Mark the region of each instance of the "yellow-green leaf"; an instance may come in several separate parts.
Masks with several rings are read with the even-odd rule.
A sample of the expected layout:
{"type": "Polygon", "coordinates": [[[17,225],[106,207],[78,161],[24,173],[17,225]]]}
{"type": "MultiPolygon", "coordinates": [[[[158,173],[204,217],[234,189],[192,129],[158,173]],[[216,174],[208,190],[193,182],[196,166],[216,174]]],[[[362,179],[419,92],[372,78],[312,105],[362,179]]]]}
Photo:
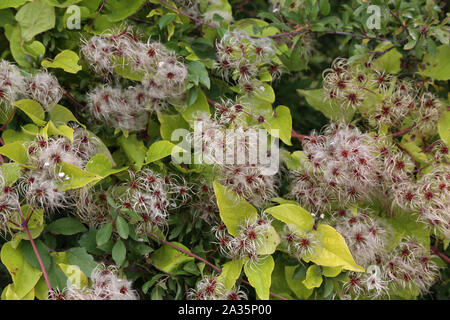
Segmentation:
{"type": "Polygon", "coordinates": [[[64,179],[62,186],[63,191],[67,190],[80,188],[94,182],[96,182],[102,179],[102,177],[98,175],[84,170],[74,165],[69,163],[63,162],[61,166],[61,172],[65,174],[62,178],[64,179]]]}
{"type": "Polygon", "coordinates": [[[41,276],[42,272],[39,270],[32,267],[25,259],[22,254],[20,250],[12,247],[11,242],[6,242],[8,243],[3,244],[0,255],[2,263],[5,265],[12,277],[14,285],[14,291],[18,298],[20,299],[26,296],[35,286],[41,276]]]}
{"type": "Polygon", "coordinates": [[[446,144],[450,146],[450,111],[446,110],[442,114],[439,120],[438,125],[438,130],[440,137],[446,144]]]}
{"type": "Polygon", "coordinates": [[[257,212],[255,207],[254,207],[244,199],[236,194],[236,193],[223,186],[214,180],[213,185],[214,191],[216,196],[219,209],[220,216],[222,220],[226,226],[228,231],[231,235],[236,236],[238,231],[238,226],[247,219],[252,218],[257,218],[257,212]]]}
{"type": "Polygon", "coordinates": [[[269,300],[269,295],[271,283],[271,275],[274,268],[274,261],[271,255],[262,258],[258,263],[253,265],[252,263],[248,262],[244,265],[244,271],[249,281],[253,288],[255,288],[258,298],[262,300],[269,300]]]}
{"type": "Polygon", "coordinates": [[[342,267],[341,266],[335,267],[331,267],[323,266],[322,269],[322,274],[323,276],[332,278],[335,277],[341,273],[342,269],[342,267]]]}
{"type": "Polygon", "coordinates": [[[317,288],[321,285],[323,280],[322,277],[322,273],[320,267],[316,265],[312,265],[307,269],[305,281],[304,279],[303,282],[304,286],[309,289],[317,288]]]}
{"type": "Polygon", "coordinates": [[[29,116],[34,123],[39,126],[42,126],[46,124],[45,120],[44,122],[45,116],[45,112],[41,104],[33,100],[29,99],[25,99],[14,102],[14,105],[21,110],[28,116],[29,116]]]}
{"type": "Polygon", "coordinates": [[[289,203],[287,203],[266,209],[265,212],[270,214],[277,219],[289,225],[294,225],[301,230],[306,232],[310,231],[313,227],[314,223],[314,219],[309,212],[304,209],[298,205],[289,203]]]}
{"type": "Polygon", "coordinates": [[[223,265],[221,274],[218,276],[217,280],[223,283],[223,284],[227,290],[231,290],[231,289],[234,285],[236,281],[239,277],[241,273],[244,262],[242,259],[238,259],[240,260],[233,260],[228,262],[223,265]]]}
{"type": "Polygon", "coordinates": [[[307,289],[303,283],[304,278],[299,278],[293,279],[293,276],[295,271],[297,267],[295,266],[286,266],[285,269],[285,276],[288,286],[295,294],[299,299],[308,299],[311,295],[313,291],[313,289],[307,289]]]}
{"type": "Polygon", "coordinates": [[[59,267],[67,277],[68,279],[75,288],[82,288],[88,286],[88,279],[86,275],[81,271],[80,267],[76,265],[72,265],[61,263],[58,264],[59,267]]]}
{"type": "MultiPolygon", "coordinates": [[[[186,262],[194,260],[194,258],[183,253],[168,245],[164,244],[163,246],[155,251],[151,254],[150,259],[153,265],[157,268],[161,270],[169,273],[173,271],[178,267],[186,262]]],[[[182,244],[177,242],[170,242],[173,244],[189,252],[191,251],[182,244]]]]}
{"type": "Polygon", "coordinates": [[[70,50],[65,50],[60,53],[51,61],[47,60],[47,59],[42,61],[42,66],[48,68],[58,68],[62,69],[67,72],[75,74],[83,68],[78,64],[79,60],[79,56],[74,52],[70,50]]]}
{"type": "Polygon", "coordinates": [[[172,152],[181,152],[185,150],[169,141],[165,140],[161,140],[154,143],[150,146],[146,154],[146,163],[150,163],[164,158],[172,154],[172,152]]]}
{"type": "Polygon", "coordinates": [[[269,118],[264,122],[264,126],[272,136],[279,138],[287,145],[292,145],[291,141],[292,121],[290,110],[288,107],[281,105],[275,109],[275,113],[273,117],[269,118]]]}
{"type": "Polygon", "coordinates": [[[263,255],[272,254],[276,249],[281,240],[278,234],[273,226],[270,226],[267,233],[264,234],[261,245],[257,252],[258,255],[263,255]]]}
{"type": "Polygon", "coordinates": [[[322,266],[337,267],[342,265],[342,269],[359,272],[364,272],[364,268],[356,264],[351,254],[343,237],[332,227],[328,225],[321,224],[317,228],[315,235],[320,242],[320,244],[311,256],[310,261],[322,266]]]}

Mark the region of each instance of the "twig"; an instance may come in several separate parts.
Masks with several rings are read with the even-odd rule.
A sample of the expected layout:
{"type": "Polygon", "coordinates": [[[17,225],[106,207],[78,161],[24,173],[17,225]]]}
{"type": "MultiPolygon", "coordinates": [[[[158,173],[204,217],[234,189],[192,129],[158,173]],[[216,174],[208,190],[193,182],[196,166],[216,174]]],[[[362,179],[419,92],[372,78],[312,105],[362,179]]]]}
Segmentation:
{"type": "Polygon", "coordinates": [[[400,131],[393,133],[392,136],[394,138],[402,135],[405,134],[415,127],[416,124],[415,123],[409,127],[406,128],[400,131]]]}
{"type": "Polygon", "coordinates": [[[312,137],[307,135],[303,135],[298,133],[294,130],[292,130],[291,133],[291,137],[296,138],[301,142],[302,142],[306,139],[311,139],[312,137]]]}
{"type": "Polygon", "coordinates": [[[430,246],[432,252],[434,253],[444,260],[448,263],[450,263],[450,258],[446,256],[446,255],[442,253],[432,246],[430,246]]]}
{"type": "Polygon", "coordinates": [[[11,115],[10,116],[2,126],[0,129],[0,133],[1,132],[6,128],[9,123],[13,118],[17,110],[17,108],[15,107],[11,115]]]}
{"type": "MultiPolygon", "coordinates": [[[[170,246],[175,249],[200,261],[211,267],[211,268],[220,273],[222,272],[222,269],[221,269],[213,264],[193,253],[183,249],[164,239],[160,238],[156,235],[152,233],[149,233],[150,236],[154,238],[158,241],[170,246]]],[[[268,293],[273,296],[282,300],[289,300],[275,293],[271,292],[268,293]]],[[[238,280],[246,284],[251,286],[251,284],[245,280],[241,278],[238,278],[238,280]]]]}
{"type": "Polygon", "coordinates": [[[396,45],[393,45],[391,46],[386,49],[382,51],[372,51],[373,54],[374,52],[374,59],[377,59],[384,55],[386,53],[390,51],[395,48],[396,48],[396,45]]]}
{"type": "Polygon", "coordinates": [[[423,148],[423,151],[426,153],[428,153],[432,151],[433,147],[440,143],[441,141],[442,140],[437,140],[430,145],[423,148]]]}
{"type": "Polygon", "coordinates": [[[396,146],[402,151],[408,155],[413,162],[417,169],[417,172],[421,174],[422,174],[422,172],[421,168],[419,164],[408,150],[401,146],[400,144],[396,143],[396,146]]]}
{"type": "Polygon", "coordinates": [[[99,15],[106,3],[106,0],[103,0],[103,1],[99,9],[96,14],[96,15],[91,23],[89,27],[89,31],[91,31],[93,26],[95,23],[95,22],[99,15]]]}
{"type": "Polygon", "coordinates": [[[72,96],[68,91],[64,89],[63,95],[73,103],[77,106],[81,108],[83,110],[85,107],[72,96]]]}
{"type": "Polygon", "coordinates": [[[40,265],[43,275],[45,281],[49,291],[49,293],[52,299],[54,299],[54,295],[47,273],[45,267],[38,251],[28,227],[28,222],[30,218],[34,211],[32,211],[29,217],[25,218],[21,209],[20,204],[18,204],[18,211],[20,215],[21,221],[21,227],[23,228],[27,235],[32,246],[37,259],[40,265]]]}

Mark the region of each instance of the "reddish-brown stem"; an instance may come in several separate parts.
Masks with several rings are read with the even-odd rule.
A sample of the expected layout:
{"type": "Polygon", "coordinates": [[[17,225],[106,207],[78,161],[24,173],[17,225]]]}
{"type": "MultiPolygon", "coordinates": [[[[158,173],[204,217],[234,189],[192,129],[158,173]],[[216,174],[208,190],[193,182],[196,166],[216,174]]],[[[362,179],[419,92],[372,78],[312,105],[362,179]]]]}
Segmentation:
{"type": "Polygon", "coordinates": [[[448,263],[450,263],[450,258],[446,256],[446,255],[442,253],[432,246],[431,247],[431,251],[442,259],[448,263]]]}
{"type": "Polygon", "coordinates": [[[415,123],[409,127],[406,128],[400,131],[393,133],[392,136],[394,138],[402,135],[405,134],[414,128],[416,124],[415,123]]]}
{"type": "Polygon", "coordinates": [[[89,25],[89,29],[91,32],[93,25],[94,27],[95,22],[106,3],[106,1],[104,0],[103,1],[92,22],[90,26],[89,25]]]}
{"type": "MultiPolygon", "coordinates": [[[[200,261],[211,267],[211,268],[220,273],[222,272],[222,269],[221,269],[213,264],[193,253],[183,249],[164,239],[163,239],[152,233],[148,233],[158,241],[170,246],[175,249],[200,261]]],[[[275,293],[271,292],[268,293],[271,295],[279,299],[284,300],[289,300],[275,293]]],[[[251,284],[245,280],[241,278],[238,278],[238,280],[246,284],[251,286],[251,284]]]]}
{"type": "Polygon", "coordinates": [[[31,213],[29,217],[25,218],[21,209],[20,205],[18,205],[18,211],[20,215],[21,219],[21,226],[26,233],[32,246],[37,259],[40,265],[44,278],[45,281],[49,291],[49,293],[52,299],[54,299],[54,295],[47,273],[45,267],[38,251],[28,227],[28,222],[33,212],[31,213]]]}
{"type": "Polygon", "coordinates": [[[430,145],[423,148],[423,151],[427,153],[431,152],[433,147],[440,143],[440,140],[437,140],[430,145]]]}
{"type": "Polygon", "coordinates": [[[13,118],[16,112],[17,108],[14,108],[14,109],[11,115],[10,116],[2,126],[0,129],[0,133],[1,132],[6,128],[9,123],[13,118]]]}
{"type": "Polygon", "coordinates": [[[292,130],[291,133],[291,137],[298,139],[301,143],[302,142],[306,139],[311,139],[312,137],[307,135],[303,135],[298,133],[294,130],[292,130]]]}
{"type": "Polygon", "coordinates": [[[417,169],[417,172],[422,173],[422,172],[421,168],[419,164],[408,150],[407,150],[399,144],[396,144],[396,145],[400,150],[408,155],[413,162],[417,169]]]}
{"type": "Polygon", "coordinates": [[[63,95],[67,98],[73,103],[77,106],[81,108],[82,109],[84,109],[84,106],[79,102],[66,90],[65,89],[63,95]]]}

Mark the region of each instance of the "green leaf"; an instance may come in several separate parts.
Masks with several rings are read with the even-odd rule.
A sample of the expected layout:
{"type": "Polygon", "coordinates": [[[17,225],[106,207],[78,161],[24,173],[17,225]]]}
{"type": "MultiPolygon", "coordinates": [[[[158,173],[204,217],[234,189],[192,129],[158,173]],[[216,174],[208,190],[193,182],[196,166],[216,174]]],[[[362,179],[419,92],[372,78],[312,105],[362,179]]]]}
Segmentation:
{"type": "Polygon", "coordinates": [[[203,84],[206,88],[210,89],[210,80],[208,72],[205,66],[202,62],[198,61],[188,61],[186,62],[188,69],[189,73],[188,74],[188,79],[192,81],[195,85],[198,85],[199,83],[203,84]]]}
{"type": "Polygon", "coordinates": [[[196,101],[185,109],[182,113],[183,118],[188,122],[193,121],[194,121],[200,117],[207,116],[209,116],[210,112],[209,104],[208,104],[206,96],[202,90],[198,88],[198,93],[196,101]]]}
{"type": "Polygon", "coordinates": [[[3,178],[5,183],[10,186],[13,184],[21,177],[22,173],[22,167],[18,164],[14,162],[10,162],[12,163],[5,163],[0,166],[0,174],[3,178]]]}
{"type": "Polygon", "coordinates": [[[58,54],[52,61],[46,59],[41,62],[42,66],[48,68],[60,68],[69,73],[75,74],[83,68],[78,64],[79,60],[79,56],[74,52],[70,50],[64,50],[58,54]]]}
{"type": "Polygon", "coordinates": [[[343,237],[335,229],[328,225],[320,224],[317,228],[315,235],[321,244],[311,256],[310,261],[323,266],[335,267],[342,266],[342,269],[359,272],[364,272],[364,268],[356,264],[351,254],[343,237]]]}
{"type": "Polygon", "coordinates": [[[303,284],[304,284],[306,288],[311,289],[320,287],[323,281],[322,276],[321,268],[319,266],[315,265],[311,265],[307,270],[305,280],[303,280],[303,284]]]}
{"type": "Polygon", "coordinates": [[[61,218],[50,223],[46,228],[49,231],[54,234],[71,235],[87,231],[87,228],[78,220],[74,218],[68,217],[64,217],[66,218],[61,218]]]}
{"type": "Polygon", "coordinates": [[[23,142],[21,141],[15,141],[17,142],[10,143],[0,147],[0,154],[7,157],[12,160],[20,164],[26,164],[28,161],[27,149],[25,147],[23,142]]]}
{"type": "Polygon", "coordinates": [[[85,186],[89,184],[97,182],[103,178],[98,175],[84,170],[70,163],[62,162],[60,172],[64,173],[62,188],[65,192],[67,190],[80,188],[85,186]]]}
{"type": "Polygon", "coordinates": [[[446,144],[450,146],[450,111],[446,110],[442,114],[438,122],[438,130],[440,137],[446,144]]]}
{"type": "Polygon", "coordinates": [[[330,4],[328,0],[320,0],[319,3],[319,5],[320,13],[325,16],[329,14],[331,9],[330,4]]]}
{"type": "MultiPolygon", "coordinates": [[[[169,273],[176,270],[180,266],[185,263],[189,261],[193,261],[194,258],[183,253],[168,245],[164,244],[164,245],[155,251],[150,255],[150,259],[153,265],[160,270],[169,273]]],[[[173,244],[189,252],[191,251],[182,244],[177,242],[170,242],[173,244]]]]}
{"type": "Polygon", "coordinates": [[[44,122],[45,116],[45,112],[40,103],[30,99],[24,99],[15,102],[14,105],[21,110],[28,116],[29,116],[34,123],[39,126],[42,126],[46,124],[45,120],[44,122]]]}
{"type": "Polygon", "coordinates": [[[28,42],[36,35],[51,29],[55,27],[55,11],[54,7],[50,6],[43,0],[37,0],[24,5],[20,8],[15,17],[18,22],[21,29],[22,39],[28,42]]]}
{"type": "Polygon", "coordinates": [[[231,289],[234,285],[236,281],[240,276],[244,262],[242,259],[238,259],[240,260],[233,260],[228,262],[223,265],[221,274],[217,277],[217,280],[223,283],[223,284],[227,290],[231,290],[231,289]]]}
{"type": "Polygon", "coordinates": [[[164,158],[172,154],[172,152],[180,152],[185,150],[169,141],[165,140],[161,140],[154,143],[150,146],[146,154],[146,159],[145,163],[150,163],[164,158]]]}
{"type": "Polygon", "coordinates": [[[48,139],[49,136],[54,135],[58,135],[67,137],[72,143],[73,141],[73,136],[74,130],[71,128],[65,125],[61,125],[57,128],[54,123],[50,120],[45,127],[40,130],[40,136],[44,137],[44,139],[48,139]]]}
{"type": "Polygon", "coordinates": [[[264,234],[261,245],[257,252],[258,255],[265,255],[274,253],[278,245],[281,241],[281,240],[278,234],[273,226],[270,226],[268,232],[264,234]]]}
{"type": "Polygon", "coordinates": [[[71,283],[75,288],[79,288],[80,289],[89,285],[88,279],[79,266],[75,265],[71,265],[62,263],[59,263],[58,266],[62,271],[67,278],[68,279],[67,281],[71,283]]]}
{"type": "Polygon", "coordinates": [[[293,276],[297,266],[286,266],[285,269],[285,275],[286,281],[289,287],[295,294],[299,299],[308,299],[311,295],[313,293],[313,289],[308,289],[303,283],[304,277],[302,278],[298,278],[294,279],[293,276]]]}
{"type": "Polygon", "coordinates": [[[11,242],[3,243],[0,254],[1,261],[8,270],[11,275],[14,285],[14,291],[18,298],[19,299],[23,298],[26,295],[34,288],[42,274],[40,270],[32,267],[25,259],[23,255],[19,249],[13,248],[11,242]]]}
{"type": "Polygon", "coordinates": [[[2,0],[0,3],[0,9],[9,8],[17,8],[21,6],[31,0],[2,0]]]}
{"type": "Polygon", "coordinates": [[[220,216],[222,220],[226,226],[229,234],[236,236],[238,231],[239,224],[250,218],[257,218],[257,213],[256,208],[239,196],[234,192],[219,184],[218,182],[214,181],[213,184],[214,191],[217,199],[217,203],[219,208],[220,216]]]}
{"type": "Polygon", "coordinates": [[[121,240],[120,240],[116,242],[112,250],[112,257],[115,262],[118,266],[121,266],[125,260],[126,256],[126,248],[124,244],[121,240]]]}
{"type": "Polygon", "coordinates": [[[34,292],[37,299],[42,300],[48,300],[49,296],[48,298],[49,293],[44,277],[41,277],[39,281],[37,283],[34,289],[34,292]]]}
{"type": "Polygon", "coordinates": [[[304,209],[298,205],[287,203],[266,209],[265,212],[270,214],[277,219],[289,225],[294,225],[301,230],[305,232],[311,231],[314,225],[314,219],[309,212],[304,209]]]}
{"type": "Polygon", "coordinates": [[[101,246],[105,244],[110,240],[112,233],[112,223],[106,223],[108,224],[104,224],[97,233],[96,236],[96,242],[98,246],[101,246]]]}
{"type": "Polygon", "coordinates": [[[63,125],[68,123],[72,121],[81,124],[75,117],[71,111],[62,105],[56,104],[56,105],[52,107],[49,111],[49,116],[51,121],[52,120],[53,121],[55,125],[63,125]]]}
{"type": "Polygon", "coordinates": [[[108,19],[113,22],[118,22],[123,20],[129,16],[133,14],[144,4],[145,0],[108,0],[106,6],[109,12],[107,15],[108,19]]]}
{"type": "Polygon", "coordinates": [[[409,235],[422,244],[426,247],[430,247],[430,231],[427,225],[421,221],[417,221],[417,218],[407,213],[395,211],[395,216],[385,219],[386,223],[393,227],[394,231],[394,239],[389,240],[389,245],[388,249],[393,249],[405,236],[409,235]]]}
{"type": "Polygon", "coordinates": [[[275,110],[276,118],[275,116],[268,118],[266,122],[264,122],[264,126],[269,132],[273,136],[279,138],[286,144],[290,146],[292,145],[291,141],[292,121],[290,110],[288,107],[280,105],[275,110]]]}
{"type": "Polygon", "coordinates": [[[84,0],[46,0],[49,5],[60,8],[65,8],[75,4],[79,3],[84,0]]]}
{"type": "Polygon", "coordinates": [[[129,234],[129,227],[128,223],[123,217],[119,215],[117,218],[116,223],[116,227],[117,231],[121,238],[126,239],[128,238],[129,234]]]}
{"type": "Polygon", "coordinates": [[[136,134],[134,134],[127,137],[123,136],[123,135],[118,138],[118,142],[120,146],[125,153],[129,160],[139,169],[142,167],[145,161],[145,157],[147,152],[147,149],[144,144],[143,140],[138,140],[136,134]]]}
{"type": "Polygon", "coordinates": [[[97,265],[97,264],[91,255],[87,253],[86,249],[81,247],[75,247],[77,248],[72,248],[66,251],[66,255],[68,263],[71,265],[75,265],[79,267],[82,271],[82,272],[88,276],[90,276],[92,272],[97,265]]]}
{"type": "Polygon", "coordinates": [[[324,91],[321,87],[321,89],[310,90],[306,90],[298,89],[297,92],[304,96],[305,96],[306,100],[310,106],[319,111],[323,113],[325,116],[333,121],[340,120],[343,116],[346,123],[350,122],[353,117],[355,111],[351,108],[346,108],[344,115],[341,107],[335,105],[328,102],[324,102],[324,91]]]}
{"type": "MultiPolygon", "coordinates": [[[[30,242],[31,241],[22,241],[18,247],[21,252],[26,260],[30,265],[40,271],[40,264],[37,259],[36,254],[30,242]]],[[[45,269],[49,269],[51,265],[51,258],[48,247],[40,240],[36,240],[35,245],[40,257],[45,269]]]]}
{"type": "Polygon", "coordinates": [[[422,68],[418,73],[431,78],[435,80],[450,80],[450,45],[442,45],[437,48],[437,52],[435,56],[434,56],[429,53],[425,54],[421,64],[422,68]]]}
{"type": "Polygon", "coordinates": [[[244,271],[249,281],[249,282],[256,291],[258,298],[262,300],[269,300],[269,294],[271,283],[271,275],[274,268],[274,261],[271,255],[265,257],[255,265],[253,265],[248,261],[244,266],[244,271]]]}
{"type": "Polygon", "coordinates": [[[341,273],[342,269],[342,267],[331,267],[323,266],[322,269],[322,274],[323,276],[332,278],[335,277],[341,273]]]}
{"type": "MultiPolygon", "coordinates": [[[[374,60],[374,67],[379,70],[384,71],[391,74],[396,74],[401,71],[401,62],[402,54],[395,48],[390,50],[384,54],[380,57],[374,60]]],[[[392,47],[392,43],[388,42],[390,43],[385,43],[381,44],[375,48],[375,51],[382,52],[388,48],[392,47]]]]}
{"type": "Polygon", "coordinates": [[[269,84],[265,83],[263,83],[262,86],[263,87],[262,92],[257,94],[256,97],[271,104],[275,102],[275,94],[273,89],[269,84]]]}
{"type": "Polygon", "coordinates": [[[162,138],[169,141],[172,141],[171,137],[173,132],[174,131],[178,129],[189,129],[189,125],[186,121],[181,114],[171,115],[165,115],[161,113],[158,113],[158,119],[161,125],[160,128],[160,133],[162,138]]]}
{"type": "MultiPolygon", "coordinates": [[[[44,220],[43,209],[39,208],[33,208],[28,205],[20,206],[24,217],[30,217],[28,223],[28,228],[33,239],[37,238],[41,234],[44,229],[44,220]]],[[[21,228],[16,227],[18,226],[11,224],[7,224],[11,229],[19,231],[14,234],[13,244],[15,247],[18,243],[17,241],[20,239],[29,240],[27,233],[21,228]]],[[[21,224],[20,220],[20,216],[17,214],[14,222],[19,225],[21,224]]]]}
{"type": "Polygon", "coordinates": [[[170,13],[165,15],[164,15],[160,17],[159,22],[159,27],[161,30],[165,28],[164,27],[168,26],[167,25],[175,20],[176,16],[174,13],[170,13]]]}
{"type": "Polygon", "coordinates": [[[125,167],[114,169],[113,170],[113,165],[107,155],[106,155],[102,153],[99,153],[90,158],[90,159],[86,165],[86,170],[90,172],[98,175],[104,178],[110,175],[118,173],[123,171],[127,169],[129,167],[125,167]]]}
{"type": "Polygon", "coordinates": [[[132,64],[126,59],[122,57],[118,58],[114,58],[112,59],[115,65],[114,71],[119,75],[124,78],[129,79],[135,81],[143,81],[145,74],[145,73],[137,71],[133,68],[132,64]]]}
{"type": "Polygon", "coordinates": [[[10,47],[11,53],[15,61],[21,66],[26,68],[30,68],[35,67],[34,61],[41,58],[45,52],[45,48],[41,43],[37,41],[33,41],[32,43],[27,45],[23,43],[23,40],[22,40],[19,26],[12,27],[11,25],[5,25],[5,33],[7,36],[10,43],[10,47]]]}

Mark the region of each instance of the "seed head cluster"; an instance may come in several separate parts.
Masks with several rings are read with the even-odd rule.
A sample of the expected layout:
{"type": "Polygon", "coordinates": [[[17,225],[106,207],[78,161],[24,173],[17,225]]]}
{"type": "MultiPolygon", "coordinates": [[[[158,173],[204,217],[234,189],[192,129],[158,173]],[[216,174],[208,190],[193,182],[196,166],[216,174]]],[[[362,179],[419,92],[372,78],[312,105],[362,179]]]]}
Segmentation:
{"type": "Polygon", "coordinates": [[[76,284],[72,284],[63,291],[61,292],[55,292],[55,300],[138,300],[139,298],[138,294],[133,290],[131,281],[118,277],[118,268],[113,265],[107,266],[100,264],[92,271],[91,278],[91,285],[84,287],[80,287],[76,284]]]}
{"type": "Polygon", "coordinates": [[[281,67],[275,61],[276,53],[273,42],[270,38],[251,38],[246,32],[232,31],[228,31],[216,45],[218,60],[214,66],[218,73],[227,81],[233,80],[239,84],[240,89],[242,94],[250,94],[257,90],[265,89],[260,79],[260,72],[263,70],[270,73],[274,79],[280,75],[281,67]]]}
{"type": "Polygon", "coordinates": [[[236,236],[229,235],[226,228],[222,223],[214,228],[215,234],[221,251],[232,259],[235,260],[240,259],[244,259],[253,265],[257,265],[262,256],[260,253],[263,247],[265,238],[271,230],[271,221],[269,217],[264,215],[258,216],[260,217],[246,219],[245,222],[241,223],[238,229],[236,236]]]}
{"type": "Polygon", "coordinates": [[[0,111],[2,114],[6,114],[13,108],[14,102],[20,99],[32,99],[39,102],[43,106],[45,110],[49,110],[60,101],[63,95],[63,90],[55,76],[45,70],[45,69],[35,74],[26,74],[25,72],[21,72],[17,66],[5,60],[0,60],[0,111]]]}
{"type": "Polygon", "coordinates": [[[196,289],[190,289],[187,294],[187,299],[190,300],[247,300],[247,296],[243,290],[241,290],[239,286],[235,286],[230,290],[226,289],[222,282],[218,281],[217,277],[209,276],[204,276],[197,284],[196,289]]]}
{"type": "Polygon", "coordinates": [[[350,64],[346,59],[338,58],[333,63],[331,67],[323,72],[323,87],[325,92],[324,99],[342,110],[342,116],[352,109],[357,110],[368,119],[370,124],[375,127],[397,129],[403,126],[405,118],[415,122],[414,132],[419,132],[426,136],[430,136],[436,132],[438,120],[444,108],[442,102],[430,92],[420,90],[411,82],[407,80],[399,80],[391,75],[376,69],[374,63],[358,64],[350,64]]]}

